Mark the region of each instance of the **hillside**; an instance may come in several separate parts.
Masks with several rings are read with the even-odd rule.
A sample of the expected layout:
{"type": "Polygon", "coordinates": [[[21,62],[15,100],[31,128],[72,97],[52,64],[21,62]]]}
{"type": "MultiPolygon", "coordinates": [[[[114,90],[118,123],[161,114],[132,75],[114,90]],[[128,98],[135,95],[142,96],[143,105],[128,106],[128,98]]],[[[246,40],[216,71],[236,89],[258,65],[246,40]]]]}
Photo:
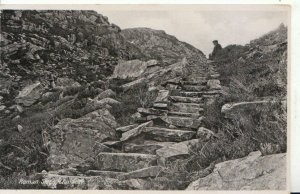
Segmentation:
{"type": "Polygon", "coordinates": [[[140,48],[143,54],[145,54],[149,58],[155,58],[164,62],[164,63],[171,64],[185,57],[189,60],[193,61],[201,60],[205,62],[204,58],[205,58],[204,54],[199,50],[192,46],[184,42],[179,41],[176,37],[167,34],[161,30],[155,30],[147,28],[132,28],[130,29],[126,29],[122,30],[121,34],[125,37],[126,40],[140,48]]]}

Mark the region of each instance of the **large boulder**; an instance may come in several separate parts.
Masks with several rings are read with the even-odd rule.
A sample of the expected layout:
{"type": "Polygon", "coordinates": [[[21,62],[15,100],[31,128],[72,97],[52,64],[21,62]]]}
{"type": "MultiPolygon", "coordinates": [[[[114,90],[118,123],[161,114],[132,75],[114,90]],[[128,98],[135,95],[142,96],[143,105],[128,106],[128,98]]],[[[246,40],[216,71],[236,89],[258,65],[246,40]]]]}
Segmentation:
{"type": "MultiPolygon", "coordinates": [[[[278,103],[278,101],[262,100],[261,101],[243,102],[234,103],[230,103],[223,105],[221,111],[227,119],[228,118],[234,118],[238,115],[244,114],[248,115],[249,112],[257,110],[262,108],[266,108],[275,103],[278,103]]],[[[284,104],[285,101],[282,101],[281,104],[284,104]]]]}
{"type": "Polygon", "coordinates": [[[129,78],[136,78],[142,75],[146,69],[147,67],[147,63],[139,60],[130,60],[132,61],[127,61],[120,63],[115,67],[114,72],[112,76],[112,78],[126,79],[129,78]]]}
{"type": "Polygon", "coordinates": [[[67,77],[60,77],[58,78],[57,78],[56,82],[56,86],[59,87],[64,87],[62,88],[69,87],[80,87],[81,85],[79,83],[72,79],[67,77]]]}
{"type": "Polygon", "coordinates": [[[282,190],[286,189],[286,153],[270,155],[266,156],[261,156],[261,153],[258,151],[251,153],[246,157],[234,160],[231,160],[217,164],[213,172],[209,175],[203,178],[201,178],[193,182],[188,186],[187,190],[282,190]]]}
{"type": "Polygon", "coordinates": [[[41,97],[43,89],[41,82],[40,83],[39,81],[32,84],[30,84],[26,86],[21,90],[16,98],[16,102],[19,104],[23,104],[25,106],[29,106],[33,104],[41,97]]]}
{"type": "Polygon", "coordinates": [[[156,165],[156,159],[157,159],[156,155],[145,154],[135,153],[99,153],[96,158],[95,165],[96,168],[100,170],[117,171],[127,172],[134,171],[139,169],[148,167],[156,165]]]}
{"type": "Polygon", "coordinates": [[[178,62],[168,66],[164,67],[157,67],[154,72],[151,68],[146,69],[142,76],[147,80],[148,80],[148,83],[149,87],[157,86],[163,83],[165,83],[169,80],[171,80],[178,77],[184,77],[188,75],[187,67],[188,63],[186,59],[187,58],[184,58],[178,62]]]}
{"type": "Polygon", "coordinates": [[[105,140],[111,140],[115,138],[115,129],[117,126],[115,119],[110,113],[107,109],[99,109],[97,110],[77,119],[73,119],[67,118],[63,119],[52,129],[47,131],[48,136],[45,140],[45,144],[49,145],[49,154],[48,163],[52,169],[58,169],[63,167],[72,166],[76,165],[82,162],[87,158],[94,157],[93,148],[97,142],[102,142],[105,140]]]}

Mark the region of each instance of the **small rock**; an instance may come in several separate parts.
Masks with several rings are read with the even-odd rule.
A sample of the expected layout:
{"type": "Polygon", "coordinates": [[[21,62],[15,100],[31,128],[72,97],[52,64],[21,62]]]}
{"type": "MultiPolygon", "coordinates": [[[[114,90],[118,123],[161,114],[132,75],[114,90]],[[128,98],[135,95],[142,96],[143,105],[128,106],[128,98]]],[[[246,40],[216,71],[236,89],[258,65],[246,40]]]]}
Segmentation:
{"type": "Polygon", "coordinates": [[[0,111],[2,111],[7,107],[5,105],[1,105],[0,107],[0,111]]]}
{"type": "Polygon", "coordinates": [[[23,127],[22,126],[18,124],[17,127],[18,131],[21,133],[23,131],[23,127]]]}
{"type": "Polygon", "coordinates": [[[15,121],[19,119],[20,117],[20,115],[15,116],[12,120],[13,121],[15,121]]]}
{"type": "Polygon", "coordinates": [[[5,139],[0,139],[0,147],[3,146],[5,141],[3,140],[5,139]]]}
{"type": "Polygon", "coordinates": [[[95,98],[95,99],[100,100],[104,99],[105,98],[115,98],[116,97],[116,93],[110,89],[109,89],[107,90],[106,90],[102,92],[96,97],[95,98]]]}
{"type": "Polygon", "coordinates": [[[6,114],[10,114],[12,112],[9,110],[5,110],[4,114],[5,113],[6,114]]]}
{"type": "Polygon", "coordinates": [[[40,173],[46,174],[48,172],[46,170],[42,170],[42,172],[40,173]]]}
{"type": "Polygon", "coordinates": [[[125,141],[131,138],[135,137],[139,135],[143,132],[144,132],[145,128],[151,126],[153,126],[153,121],[149,121],[149,122],[144,123],[135,128],[132,129],[122,134],[122,136],[120,140],[123,141],[125,141]]]}
{"type": "Polygon", "coordinates": [[[207,83],[207,87],[210,89],[221,89],[220,81],[216,79],[210,79],[212,80],[208,80],[207,83]]]}
{"type": "Polygon", "coordinates": [[[211,138],[215,136],[214,132],[213,132],[210,130],[206,128],[202,127],[200,127],[197,132],[197,138],[202,139],[200,140],[207,141],[211,139],[211,138]]]}
{"type": "Polygon", "coordinates": [[[161,90],[158,92],[157,99],[156,97],[155,102],[159,103],[162,102],[167,102],[168,100],[169,94],[169,90],[161,90]]]}

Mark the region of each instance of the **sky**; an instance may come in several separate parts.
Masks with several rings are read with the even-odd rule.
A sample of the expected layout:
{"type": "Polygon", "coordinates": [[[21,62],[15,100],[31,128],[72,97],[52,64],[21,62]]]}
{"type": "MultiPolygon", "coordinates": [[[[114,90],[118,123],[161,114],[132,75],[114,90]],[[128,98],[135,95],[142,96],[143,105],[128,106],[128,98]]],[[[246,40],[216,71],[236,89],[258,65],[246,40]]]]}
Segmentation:
{"type": "Polygon", "coordinates": [[[218,40],[223,47],[232,44],[239,44],[243,45],[248,43],[252,40],[259,37],[268,32],[277,28],[281,23],[288,24],[288,15],[286,11],[268,9],[237,10],[239,9],[230,10],[226,9],[217,11],[212,9],[208,10],[203,9],[199,10],[195,9],[181,9],[177,10],[157,9],[103,9],[100,6],[96,11],[108,17],[110,22],[115,24],[121,27],[121,29],[139,27],[146,27],[159,30],[163,30],[167,33],[176,37],[180,40],[188,43],[199,49],[207,55],[212,51],[213,47],[212,40],[218,40]]]}

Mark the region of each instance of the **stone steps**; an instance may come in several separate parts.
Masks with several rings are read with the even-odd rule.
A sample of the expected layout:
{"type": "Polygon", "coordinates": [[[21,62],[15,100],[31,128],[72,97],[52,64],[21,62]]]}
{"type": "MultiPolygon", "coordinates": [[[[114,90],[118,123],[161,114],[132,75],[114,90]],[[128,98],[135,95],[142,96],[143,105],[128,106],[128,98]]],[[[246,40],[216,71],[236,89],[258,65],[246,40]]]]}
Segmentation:
{"type": "Polygon", "coordinates": [[[180,112],[168,112],[168,116],[172,116],[187,117],[196,118],[196,119],[200,117],[200,114],[198,113],[194,113],[180,112]]]}
{"type": "Polygon", "coordinates": [[[203,98],[188,97],[178,96],[169,96],[169,99],[172,101],[178,102],[191,103],[201,103],[203,102],[203,98]]]}
{"type": "Polygon", "coordinates": [[[200,81],[182,81],[180,82],[182,86],[183,85],[206,85],[207,84],[207,80],[204,80],[200,81]]]}
{"type": "Polygon", "coordinates": [[[211,74],[210,77],[214,79],[221,77],[219,76],[221,75],[217,73],[215,74],[211,74]]]}
{"type": "Polygon", "coordinates": [[[198,113],[203,111],[203,108],[200,107],[200,104],[194,103],[172,103],[170,106],[169,110],[172,112],[176,112],[193,113],[198,113]]]}
{"type": "Polygon", "coordinates": [[[125,173],[123,172],[109,171],[93,170],[89,170],[84,173],[84,174],[88,176],[99,176],[103,177],[116,178],[121,175],[125,173]]]}
{"type": "Polygon", "coordinates": [[[183,85],[183,90],[188,91],[203,91],[207,89],[207,86],[205,86],[199,85],[201,86],[197,85],[183,85]]]}
{"type": "Polygon", "coordinates": [[[197,119],[192,118],[188,117],[170,116],[169,116],[165,118],[162,118],[164,121],[170,125],[177,126],[175,127],[181,128],[185,128],[198,129],[198,128],[202,123],[203,116],[197,119]]]}
{"type": "Polygon", "coordinates": [[[166,142],[148,141],[144,141],[143,144],[127,143],[126,142],[123,146],[123,151],[127,153],[134,153],[151,154],[156,154],[156,150],[160,149],[164,147],[169,146],[175,143],[176,142],[166,142]]]}
{"type": "Polygon", "coordinates": [[[157,156],[155,155],[150,154],[130,153],[99,153],[96,157],[94,165],[97,171],[98,170],[110,171],[123,172],[128,172],[133,171],[144,168],[156,165],[157,163],[157,156]]]}
{"type": "Polygon", "coordinates": [[[145,131],[146,139],[149,139],[164,142],[179,142],[189,140],[194,138],[197,132],[188,130],[187,129],[183,130],[174,129],[155,127],[147,127],[145,131]]]}
{"type": "Polygon", "coordinates": [[[189,75],[190,76],[186,78],[186,81],[198,82],[202,82],[207,81],[207,77],[205,76],[200,76],[196,77],[189,75]]]}
{"type": "Polygon", "coordinates": [[[185,92],[180,92],[180,95],[184,97],[202,97],[204,95],[212,95],[221,94],[221,90],[211,90],[211,91],[195,92],[191,92],[183,91],[185,92]]]}

